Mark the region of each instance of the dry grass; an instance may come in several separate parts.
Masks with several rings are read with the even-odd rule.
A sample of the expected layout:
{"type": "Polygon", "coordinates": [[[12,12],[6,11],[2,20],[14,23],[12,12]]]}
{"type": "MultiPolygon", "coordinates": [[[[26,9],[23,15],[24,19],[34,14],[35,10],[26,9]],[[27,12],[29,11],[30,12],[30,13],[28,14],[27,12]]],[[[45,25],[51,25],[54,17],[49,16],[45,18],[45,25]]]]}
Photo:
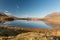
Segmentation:
{"type": "Polygon", "coordinates": [[[29,32],[27,33],[23,33],[16,36],[17,37],[11,40],[47,40],[44,34],[33,32],[29,32]]]}

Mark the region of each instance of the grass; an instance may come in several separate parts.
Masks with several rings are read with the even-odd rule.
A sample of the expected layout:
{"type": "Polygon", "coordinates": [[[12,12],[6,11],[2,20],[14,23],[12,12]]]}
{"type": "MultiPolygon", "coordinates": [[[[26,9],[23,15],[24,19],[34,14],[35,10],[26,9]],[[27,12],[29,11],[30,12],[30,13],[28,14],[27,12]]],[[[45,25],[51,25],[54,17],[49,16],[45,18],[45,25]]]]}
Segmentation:
{"type": "Polygon", "coordinates": [[[18,30],[12,29],[1,27],[0,28],[0,36],[16,36],[18,34],[27,32],[29,31],[22,30],[18,30]]]}
{"type": "Polygon", "coordinates": [[[58,40],[56,39],[60,40],[60,37],[56,36],[49,36],[51,35],[47,36],[47,35],[43,33],[33,32],[26,32],[28,33],[23,33],[16,36],[15,38],[11,39],[12,40],[58,40]]]}
{"type": "MultiPolygon", "coordinates": [[[[40,30],[40,31],[44,29],[36,29],[36,28],[35,29],[32,29],[32,28],[23,28],[24,30],[23,30],[20,28],[20,30],[17,28],[14,29],[14,27],[9,27],[9,28],[8,27],[0,27],[0,36],[3,36],[3,37],[9,37],[10,36],[11,40],[53,40],[54,38],[58,38],[58,36],[54,37],[54,36],[51,36],[51,35],[47,36],[47,33],[52,34],[52,32],[55,32],[55,30],[51,31],[51,33],[49,33],[49,31],[47,33],[44,33],[45,31],[42,31],[42,32],[37,32],[38,30],[40,30]],[[32,30],[34,30],[33,32],[32,30]],[[12,36],[14,36],[13,38],[12,36]],[[30,30],[31,30],[31,31],[30,30]],[[36,30],[37,30],[37,31],[36,30]]],[[[60,38],[60,35],[59,38],[60,38]]],[[[60,31],[60,30],[59,30],[60,31]]],[[[7,38],[8,39],[8,38],[7,38]]],[[[10,40],[10,39],[9,39],[10,40]]]]}

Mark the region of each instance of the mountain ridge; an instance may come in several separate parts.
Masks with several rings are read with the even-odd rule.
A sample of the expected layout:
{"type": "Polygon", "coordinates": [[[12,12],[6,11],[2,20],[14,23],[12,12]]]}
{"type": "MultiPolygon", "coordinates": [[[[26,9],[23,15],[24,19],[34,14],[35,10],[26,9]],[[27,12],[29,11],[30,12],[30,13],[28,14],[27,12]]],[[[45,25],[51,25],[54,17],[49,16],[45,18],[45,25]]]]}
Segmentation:
{"type": "Polygon", "coordinates": [[[60,18],[60,12],[54,12],[50,14],[49,13],[46,17],[45,15],[45,18],[60,18]]]}

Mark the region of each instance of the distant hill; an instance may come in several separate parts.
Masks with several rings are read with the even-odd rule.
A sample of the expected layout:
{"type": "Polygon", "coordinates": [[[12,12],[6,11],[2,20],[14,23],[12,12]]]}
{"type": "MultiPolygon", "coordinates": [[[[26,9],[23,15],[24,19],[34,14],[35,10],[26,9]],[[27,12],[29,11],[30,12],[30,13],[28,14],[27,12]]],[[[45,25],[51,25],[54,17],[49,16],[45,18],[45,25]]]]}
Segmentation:
{"type": "Polygon", "coordinates": [[[45,18],[60,18],[60,12],[54,12],[50,14],[49,13],[46,17],[45,15],[45,18]]]}
{"type": "Polygon", "coordinates": [[[0,12],[0,16],[7,16],[4,12],[0,12]]]}
{"type": "Polygon", "coordinates": [[[4,13],[5,12],[0,12],[0,23],[4,23],[9,21],[13,21],[15,17],[14,16],[10,16],[4,13]]]}

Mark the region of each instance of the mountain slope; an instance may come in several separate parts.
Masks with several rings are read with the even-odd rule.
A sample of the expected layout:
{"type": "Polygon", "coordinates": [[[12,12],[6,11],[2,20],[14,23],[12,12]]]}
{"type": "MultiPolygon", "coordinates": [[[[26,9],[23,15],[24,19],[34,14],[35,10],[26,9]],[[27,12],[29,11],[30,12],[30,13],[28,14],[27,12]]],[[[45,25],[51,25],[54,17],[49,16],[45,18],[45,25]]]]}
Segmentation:
{"type": "Polygon", "coordinates": [[[46,17],[45,15],[45,18],[60,18],[60,12],[54,12],[50,14],[49,13],[46,17]]]}
{"type": "Polygon", "coordinates": [[[42,37],[45,35],[40,33],[34,32],[29,32],[27,33],[23,33],[16,36],[17,37],[11,40],[47,40],[46,37],[42,37]]]}
{"type": "Polygon", "coordinates": [[[0,16],[7,16],[4,12],[0,12],[0,16]]]}

